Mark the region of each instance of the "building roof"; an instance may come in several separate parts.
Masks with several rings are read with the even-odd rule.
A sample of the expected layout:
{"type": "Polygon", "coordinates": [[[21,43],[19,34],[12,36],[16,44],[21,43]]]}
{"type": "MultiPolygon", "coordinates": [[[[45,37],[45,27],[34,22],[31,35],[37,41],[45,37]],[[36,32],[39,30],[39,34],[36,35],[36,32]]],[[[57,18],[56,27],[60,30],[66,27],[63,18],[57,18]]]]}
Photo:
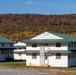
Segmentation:
{"type": "Polygon", "coordinates": [[[22,41],[25,43],[44,43],[57,42],[76,42],[76,38],[68,35],[56,33],[54,32],[45,32],[43,33],[42,33],[32,38],[25,40],[22,41]],[[44,34],[45,34],[45,35],[44,36],[44,34]]]}
{"type": "Polygon", "coordinates": [[[25,51],[14,51],[14,53],[17,53],[15,54],[20,53],[25,54],[27,52],[25,51]]]}
{"type": "Polygon", "coordinates": [[[26,47],[26,44],[22,42],[17,42],[19,43],[16,43],[13,45],[17,48],[21,48],[26,47]]]}
{"type": "Polygon", "coordinates": [[[15,43],[11,40],[10,40],[7,38],[0,36],[0,43],[15,43]]]}

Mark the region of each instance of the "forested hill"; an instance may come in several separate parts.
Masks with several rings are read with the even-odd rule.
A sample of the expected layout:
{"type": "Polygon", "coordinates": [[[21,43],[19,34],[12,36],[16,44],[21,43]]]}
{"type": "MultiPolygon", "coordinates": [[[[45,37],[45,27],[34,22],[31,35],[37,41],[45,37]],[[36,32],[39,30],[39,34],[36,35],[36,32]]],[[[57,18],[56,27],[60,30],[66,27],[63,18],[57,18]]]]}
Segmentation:
{"type": "Polygon", "coordinates": [[[58,15],[47,15],[33,14],[0,14],[0,36],[3,36],[11,39],[15,41],[17,41],[29,38],[35,36],[40,33],[46,31],[52,31],[60,33],[63,33],[68,35],[75,36],[76,38],[76,14],[72,14],[58,15]]]}

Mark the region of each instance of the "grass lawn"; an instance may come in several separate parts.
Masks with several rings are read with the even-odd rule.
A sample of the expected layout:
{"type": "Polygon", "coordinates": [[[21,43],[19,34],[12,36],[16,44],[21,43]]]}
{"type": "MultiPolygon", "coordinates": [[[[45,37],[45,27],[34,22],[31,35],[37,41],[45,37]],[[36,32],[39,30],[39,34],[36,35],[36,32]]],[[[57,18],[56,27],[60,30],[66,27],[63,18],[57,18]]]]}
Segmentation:
{"type": "Polygon", "coordinates": [[[0,66],[3,67],[19,67],[21,68],[24,67],[22,68],[26,67],[26,63],[25,62],[21,62],[17,61],[19,62],[0,62],[0,66]]]}
{"type": "MultiPolygon", "coordinates": [[[[25,68],[31,68],[28,66],[29,67],[26,66],[26,62],[24,61],[15,61],[11,62],[0,62],[0,66],[3,67],[14,67],[25,68]]],[[[38,68],[45,69],[54,69],[67,70],[76,70],[76,67],[63,68],[59,67],[42,67],[34,66],[36,67],[32,66],[30,67],[36,69],[36,68],[40,69],[38,68]]]]}
{"type": "Polygon", "coordinates": [[[12,62],[0,62],[0,67],[8,68],[6,67],[10,68],[14,68],[25,69],[29,68],[27,69],[32,70],[36,70],[36,69],[40,71],[47,72],[48,72],[53,75],[76,75],[76,67],[65,68],[55,67],[41,67],[35,66],[37,67],[31,66],[31,68],[28,66],[27,68],[26,63],[25,61],[14,61],[12,62]]]}

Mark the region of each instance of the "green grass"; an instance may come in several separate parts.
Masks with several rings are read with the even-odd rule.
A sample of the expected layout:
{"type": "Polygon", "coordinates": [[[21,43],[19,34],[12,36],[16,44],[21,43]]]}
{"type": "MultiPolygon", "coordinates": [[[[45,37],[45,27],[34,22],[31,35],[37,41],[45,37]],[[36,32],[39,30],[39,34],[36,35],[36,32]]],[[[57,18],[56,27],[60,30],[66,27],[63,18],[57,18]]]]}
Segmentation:
{"type": "MultiPolygon", "coordinates": [[[[0,67],[6,67],[17,68],[15,67],[22,68],[30,68],[29,66],[26,66],[26,62],[24,61],[15,61],[11,62],[0,62],[0,67]]],[[[63,67],[64,68],[58,67],[42,67],[36,66],[32,66],[30,67],[34,69],[54,69],[67,70],[76,70],[76,67],[71,67],[67,68],[63,67]]]]}
{"type": "Polygon", "coordinates": [[[63,67],[65,68],[57,67],[48,67],[50,66],[46,67],[42,67],[36,66],[31,66],[31,69],[30,66],[26,66],[26,62],[24,61],[14,61],[12,62],[0,62],[0,67],[5,68],[12,68],[16,69],[14,68],[21,69],[29,69],[29,71],[32,70],[36,70],[37,69],[39,71],[52,73],[50,74],[55,75],[57,72],[57,75],[76,75],[76,67],[71,67],[67,68],[63,67]],[[53,70],[52,71],[52,69],[53,69],[53,70]],[[57,71],[57,69],[58,69],[58,70],[57,71]],[[67,72],[67,70],[68,70],[68,71],[67,72]]]}
{"type": "Polygon", "coordinates": [[[26,66],[26,63],[24,62],[0,62],[0,66],[5,67],[21,67],[21,68],[26,66]]]}

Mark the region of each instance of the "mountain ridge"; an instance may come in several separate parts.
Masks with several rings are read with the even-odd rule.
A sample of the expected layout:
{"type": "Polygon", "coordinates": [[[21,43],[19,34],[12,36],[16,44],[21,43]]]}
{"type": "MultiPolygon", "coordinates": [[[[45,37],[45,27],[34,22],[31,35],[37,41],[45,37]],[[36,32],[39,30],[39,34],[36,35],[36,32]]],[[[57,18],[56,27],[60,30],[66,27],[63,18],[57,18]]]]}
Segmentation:
{"type": "Polygon", "coordinates": [[[76,14],[72,14],[56,15],[51,15],[50,13],[50,15],[34,14],[0,14],[0,36],[2,36],[12,39],[10,40],[18,41],[30,38],[37,35],[38,34],[45,31],[51,31],[65,34],[70,35],[76,37],[76,14]]]}

